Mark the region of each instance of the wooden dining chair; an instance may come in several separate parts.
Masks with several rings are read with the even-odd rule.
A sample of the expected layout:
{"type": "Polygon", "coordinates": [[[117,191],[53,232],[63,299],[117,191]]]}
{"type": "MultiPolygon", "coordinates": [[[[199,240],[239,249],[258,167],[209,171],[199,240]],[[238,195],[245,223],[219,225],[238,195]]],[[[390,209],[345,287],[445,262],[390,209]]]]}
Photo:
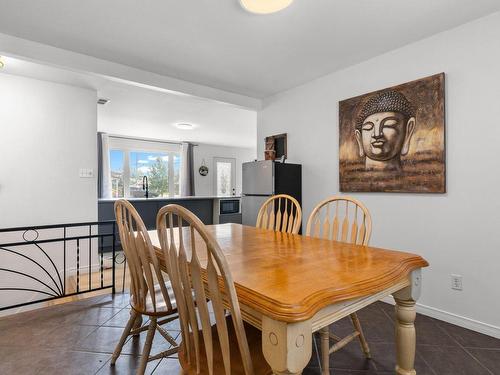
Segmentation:
{"type": "Polygon", "coordinates": [[[176,303],[171,283],[165,279],[146,228],[141,218],[135,209],[128,201],[122,199],[115,202],[115,213],[122,247],[128,263],[130,276],[131,312],[128,322],[116,347],[111,359],[111,365],[114,365],[120,354],[125,341],[129,335],[137,336],[140,332],[148,330],[137,374],[144,374],[147,362],[171,355],[177,352],[179,347],[175,340],[161,325],[174,320],[178,318],[176,303]],[[150,355],[152,343],[157,330],[173,347],[155,355],[150,355]],[[136,322],[141,320],[142,315],[149,317],[149,323],[142,327],[134,329],[136,322]]]}
{"type": "MultiPolygon", "coordinates": [[[[333,196],[319,203],[313,210],[308,219],[306,230],[306,235],[315,237],[361,245],[368,245],[371,234],[372,223],[370,214],[367,208],[359,200],[346,196],[333,196]]],[[[342,338],[330,333],[329,326],[320,330],[322,355],[321,360],[323,374],[329,374],[329,355],[339,350],[357,337],[360,342],[361,348],[367,358],[371,358],[369,347],[364,335],[359,319],[356,313],[350,315],[354,329],[354,333],[342,338]],[[330,348],[330,338],[337,342],[330,348]]]]}
{"type": "Polygon", "coordinates": [[[272,370],[267,364],[262,352],[261,331],[243,322],[233,280],[225,257],[217,242],[207,231],[200,219],[187,209],[173,203],[160,209],[157,218],[157,230],[167,269],[170,276],[177,303],[180,318],[182,341],[179,353],[179,360],[185,374],[232,375],[263,375],[272,374],[272,370]],[[211,326],[209,302],[212,307],[216,325],[211,326]]]}
{"type": "Polygon", "coordinates": [[[276,231],[297,234],[301,226],[302,212],[299,202],[294,197],[284,194],[280,194],[271,197],[264,202],[259,211],[257,218],[256,227],[264,229],[268,229],[276,231]]]}

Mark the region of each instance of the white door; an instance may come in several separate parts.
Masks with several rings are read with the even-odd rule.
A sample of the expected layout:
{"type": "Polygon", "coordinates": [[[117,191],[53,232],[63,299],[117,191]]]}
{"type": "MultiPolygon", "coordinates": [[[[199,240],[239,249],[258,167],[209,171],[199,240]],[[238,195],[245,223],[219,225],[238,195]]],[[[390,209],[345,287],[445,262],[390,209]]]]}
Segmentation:
{"type": "Polygon", "coordinates": [[[214,157],[214,169],[215,173],[214,184],[214,192],[216,196],[230,196],[236,194],[236,188],[235,184],[236,178],[236,159],[232,158],[226,158],[214,157]]]}

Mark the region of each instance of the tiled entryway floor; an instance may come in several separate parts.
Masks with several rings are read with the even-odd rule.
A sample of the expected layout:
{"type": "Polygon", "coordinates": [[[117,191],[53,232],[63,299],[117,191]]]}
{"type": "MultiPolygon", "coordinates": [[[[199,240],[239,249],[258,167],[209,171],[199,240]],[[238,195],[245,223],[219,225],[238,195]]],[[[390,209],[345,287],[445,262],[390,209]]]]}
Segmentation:
{"type": "MultiPolygon", "coordinates": [[[[123,353],[114,368],[110,367],[109,360],[129,315],[128,294],[118,294],[114,297],[106,295],[32,311],[0,319],[0,375],[47,374],[134,374],[143,342],[145,333],[137,339],[130,338],[124,346],[123,353]]],[[[416,323],[417,331],[417,348],[416,369],[418,375],[467,375],[500,374],[500,340],[483,335],[418,314],[416,323]]],[[[331,356],[331,374],[342,375],[394,374],[395,361],[393,314],[393,306],[380,302],[358,312],[374,358],[369,361],[364,359],[357,341],[331,356]]],[[[178,358],[172,357],[148,363],[147,374],[179,374],[178,358]]],[[[312,360],[303,375],[320,374],[317,354],[314,350],[312,360]]],[[[340,335],[350,332],[350,321],[344,320],[335,325],[335,334],[340,335]]],[[[160,335],[156,335],[153,351],[165,350],[168,346],[160,335]]],[[[168,327],[175,331],[179,326],[174,322],[168,327]]]]}

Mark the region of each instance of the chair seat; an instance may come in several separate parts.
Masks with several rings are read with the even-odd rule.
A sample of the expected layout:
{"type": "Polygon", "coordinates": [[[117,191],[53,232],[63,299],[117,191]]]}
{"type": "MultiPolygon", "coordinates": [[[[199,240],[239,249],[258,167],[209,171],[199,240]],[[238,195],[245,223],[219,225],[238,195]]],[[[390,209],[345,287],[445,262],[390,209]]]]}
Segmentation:
{"type": "Polygon", "coordinates": [[[164,299],[160,286],[158,284],[154,287],[156,303],[156,313],[155,311],[153,302],[150,294],[147,295],[144,307],[134,302],[136,301],[131,300],[131,307],[138,312],[145,315],[152,316],[160,316],[158,317],[169,315],[177,311],[176,302],[174,292],[170,281],[166,281],[165,286],[169,296],[172,307],[173,308],[169,309],[167,304],[164,299]]]}
{"type": "MultiPolygon", "coordinates": [[[[272,370],[265,359],[262,350],[261,331],[244,322],[244,326],[246,334],[255,375],[272,375],[272,370]]],[[[245,375],[242,361],[238,346],[238,343],[231,317],[229,315],[226,319],[228,329],[229,345],[230,349],[231,375],[245,375]]],[[[225,375],[224,365],[216,325],[213,325],[212,330],[214,365],[214,374],[225,375]]],[[[191,375],[197,374],[196,367],[194,349],[194,344],[190,349],[193,363],[189,364],[187,358],[185,350],[184,343],[181,343],[179,353],[179,360],[185,374],[191,375]]],[[[202,331],[199,331],[200,345],[200,375],[209,374],[202,331]]]]}

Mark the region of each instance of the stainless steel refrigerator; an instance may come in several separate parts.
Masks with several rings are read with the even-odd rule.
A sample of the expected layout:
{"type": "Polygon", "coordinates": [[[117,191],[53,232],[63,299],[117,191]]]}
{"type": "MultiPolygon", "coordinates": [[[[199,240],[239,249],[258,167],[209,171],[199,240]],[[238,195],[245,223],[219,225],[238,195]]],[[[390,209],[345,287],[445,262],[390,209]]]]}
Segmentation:
{"type": "Polygon", "coordinates": [[[293,196],[301,203],[301,194],[302,168],[300,164],[292,164],[276,162],[269,160],[244,163],[242,167],[242,225],[255,226],[258,213],[260,208],[265,201],[270,197],[277,194],[287,194],[293,196]]]}

